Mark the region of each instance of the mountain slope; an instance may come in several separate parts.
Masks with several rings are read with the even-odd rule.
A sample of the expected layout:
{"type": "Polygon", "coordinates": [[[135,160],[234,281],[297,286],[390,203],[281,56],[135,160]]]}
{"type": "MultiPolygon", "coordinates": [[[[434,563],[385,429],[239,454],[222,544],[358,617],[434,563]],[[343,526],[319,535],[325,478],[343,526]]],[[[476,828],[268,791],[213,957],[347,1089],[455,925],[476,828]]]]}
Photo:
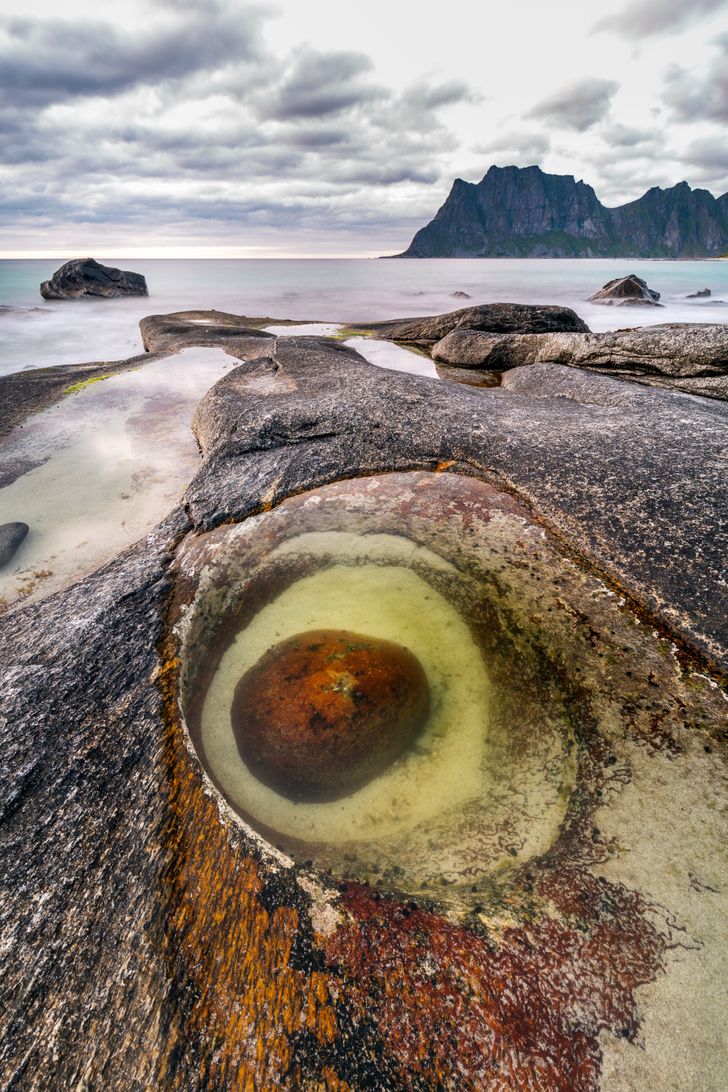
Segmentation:
{"type": "Polygon", "coordinates": [[[707,190],[692,190],[685,181],[665,191],[656,186],[639,199],[612,210],[602,205],[591,187],[571,176],[549,175],[536,166],[525,168],[492,166],[479,184],[456,179],[449,196],[432,221],[416,233],[408,249],[397,257],[482,257],[503,256],[526,257],[708,257],[728,251],[728,194],[716,200],[707,190]]]}

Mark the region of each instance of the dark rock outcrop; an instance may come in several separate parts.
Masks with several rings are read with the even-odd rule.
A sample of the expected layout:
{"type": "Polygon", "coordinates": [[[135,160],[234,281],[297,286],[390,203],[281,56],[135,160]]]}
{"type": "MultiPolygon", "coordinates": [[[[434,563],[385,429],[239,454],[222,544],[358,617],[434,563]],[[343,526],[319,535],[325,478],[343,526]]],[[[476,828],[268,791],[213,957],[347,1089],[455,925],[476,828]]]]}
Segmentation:
{"type": "Polygon", "coordinates": [[[145,278],[141,274],[103,265],[92,258],[70,260],[58,269],[49,280],[43,282],[40,287],[40,292],[44,299],[53,300],[92,297],[110,298],[125,296],[148,296],[148,290],[145,278]]]}
{"type": "Polygon", "coordinates": [[[691,299],[710,298],[712,295],[711,289],[706,288],[690,294],[685,298],[691,299]]]}
{"type": "Polygon", "coordinates": [[[542,333],[560,331],[589,331],[586,323],[570,308],[553,305],[529,305],[509,303],[493,303],[461,309],[441,315],[418,318],[390,320],[372,324],[352,324],[350,328],[354,330],[360,329],[373,332],[379,338],[407,343],[427,344],[436,342],[456,328],[486,331],[492,333],[542,333]]]}
{"type": "Polygon", "coordinates": [[[19,547],[27,535],[29,530],[28,524],[18,521],[5,523],[0,525],[0,568],[9,563],[16,553],[19,547]]]}
{"type": "Polygon", "coordinates": [[[407,250],[397,257],[700,257],[721,255],[728,250],[728,194],[716,200],[707,190],[692,190],[685,181],[665,191],[656,187],[637,200],[613,210],[602,205],[591,186],[570,176],[546,174],[537,165],[526,168],[492,166],[477,185],[456,178],[449,196],[432,221],[417,232],[407,250]]]}
{"type": "Polygon", "coordinates": [[[588,297],[588,301],[606,305],[636,305],[659,306],[660,293],[649,288],[645,280],[632,274],[627,276],[610,280],[600,289],[588,297]]]}

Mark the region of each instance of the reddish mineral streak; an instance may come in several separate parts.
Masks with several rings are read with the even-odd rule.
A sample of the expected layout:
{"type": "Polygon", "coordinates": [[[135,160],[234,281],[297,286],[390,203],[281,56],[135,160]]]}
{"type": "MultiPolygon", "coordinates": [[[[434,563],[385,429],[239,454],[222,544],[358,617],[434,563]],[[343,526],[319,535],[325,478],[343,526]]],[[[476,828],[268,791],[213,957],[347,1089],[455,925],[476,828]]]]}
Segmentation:
{"type": "Polygon", "coordinates": [[[336,630],[316,630],[294,636],[273,647],[245,673],[236,688],[230,717],[240,756],[261,781],[292,799],[312,801],[336,799],[362,786],[382,772],[410,747],[426,722],[429,710],[428,682],[420,663],[408,650],[392,642],[336,630]]]}

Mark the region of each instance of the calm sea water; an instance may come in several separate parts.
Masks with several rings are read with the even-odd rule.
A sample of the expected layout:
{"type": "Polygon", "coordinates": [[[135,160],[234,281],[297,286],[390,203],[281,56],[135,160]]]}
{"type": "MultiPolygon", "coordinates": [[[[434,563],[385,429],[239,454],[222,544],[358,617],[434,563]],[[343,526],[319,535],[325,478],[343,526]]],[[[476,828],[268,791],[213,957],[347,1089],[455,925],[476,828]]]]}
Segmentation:
{"type": "Polygon", "coordinates": [[[728,284],[728,261],[670,262],[606,260],[506,259],[458,260],[121,260],[101,255],[98,260],[145,274],[151,294],[146,298],[93,301],[44,302],[38,287],[61,263],[57,260],[0,261],[0,375],[26,368],[86,361],[121,359],[141,351],[138,320],[148,314],[195,308],[211,308],[246,315],[288,319],[351,322],[439,313],[472,304],[496,301],[561,304],[573,307],[594,331],[662,322],[728,322],[728,302],[728,284]],[[587,296],[611,278],[635,272],[662,294],[664,308],[604,308],[585,302],[587,296]],[[713,301],[686,300],[688,294],[707,287],[713,291],[713,301]],[[457,291],[469,293],[470,299],[455,298],[457,291]]]}

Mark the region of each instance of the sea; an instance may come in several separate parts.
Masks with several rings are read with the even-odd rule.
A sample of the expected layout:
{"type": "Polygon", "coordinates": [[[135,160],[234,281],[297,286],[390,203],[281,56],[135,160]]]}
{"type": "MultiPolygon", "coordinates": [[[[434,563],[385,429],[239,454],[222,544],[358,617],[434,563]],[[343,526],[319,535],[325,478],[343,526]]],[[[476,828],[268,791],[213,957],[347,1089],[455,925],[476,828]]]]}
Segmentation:
{"type": "Polygon", "coordinates": [[[122,259],[96,254],[98,261],[143,273],[147,280],[150,296],[142,298],[45,302],[38,288],[62,263],[58,259],[0,260],[0,375],[25,369],[92,361],[114,361],[142,352],[137,322],[145,315],[191,309],[216,309],[246,316],[345,323],[437,314],[465,306],[498,301],[570,305],[594,331],[667,322],[728,322],[728,261],[649,261],[586,259],[401,259],[181,260],[122,259]],[[587,297],[610,279],[635,272],[661,294],[661,307],[608,307],[587,303],[587,297]],[[710,299],[687,299],[689,295],[709,287],[710,299]]]}

